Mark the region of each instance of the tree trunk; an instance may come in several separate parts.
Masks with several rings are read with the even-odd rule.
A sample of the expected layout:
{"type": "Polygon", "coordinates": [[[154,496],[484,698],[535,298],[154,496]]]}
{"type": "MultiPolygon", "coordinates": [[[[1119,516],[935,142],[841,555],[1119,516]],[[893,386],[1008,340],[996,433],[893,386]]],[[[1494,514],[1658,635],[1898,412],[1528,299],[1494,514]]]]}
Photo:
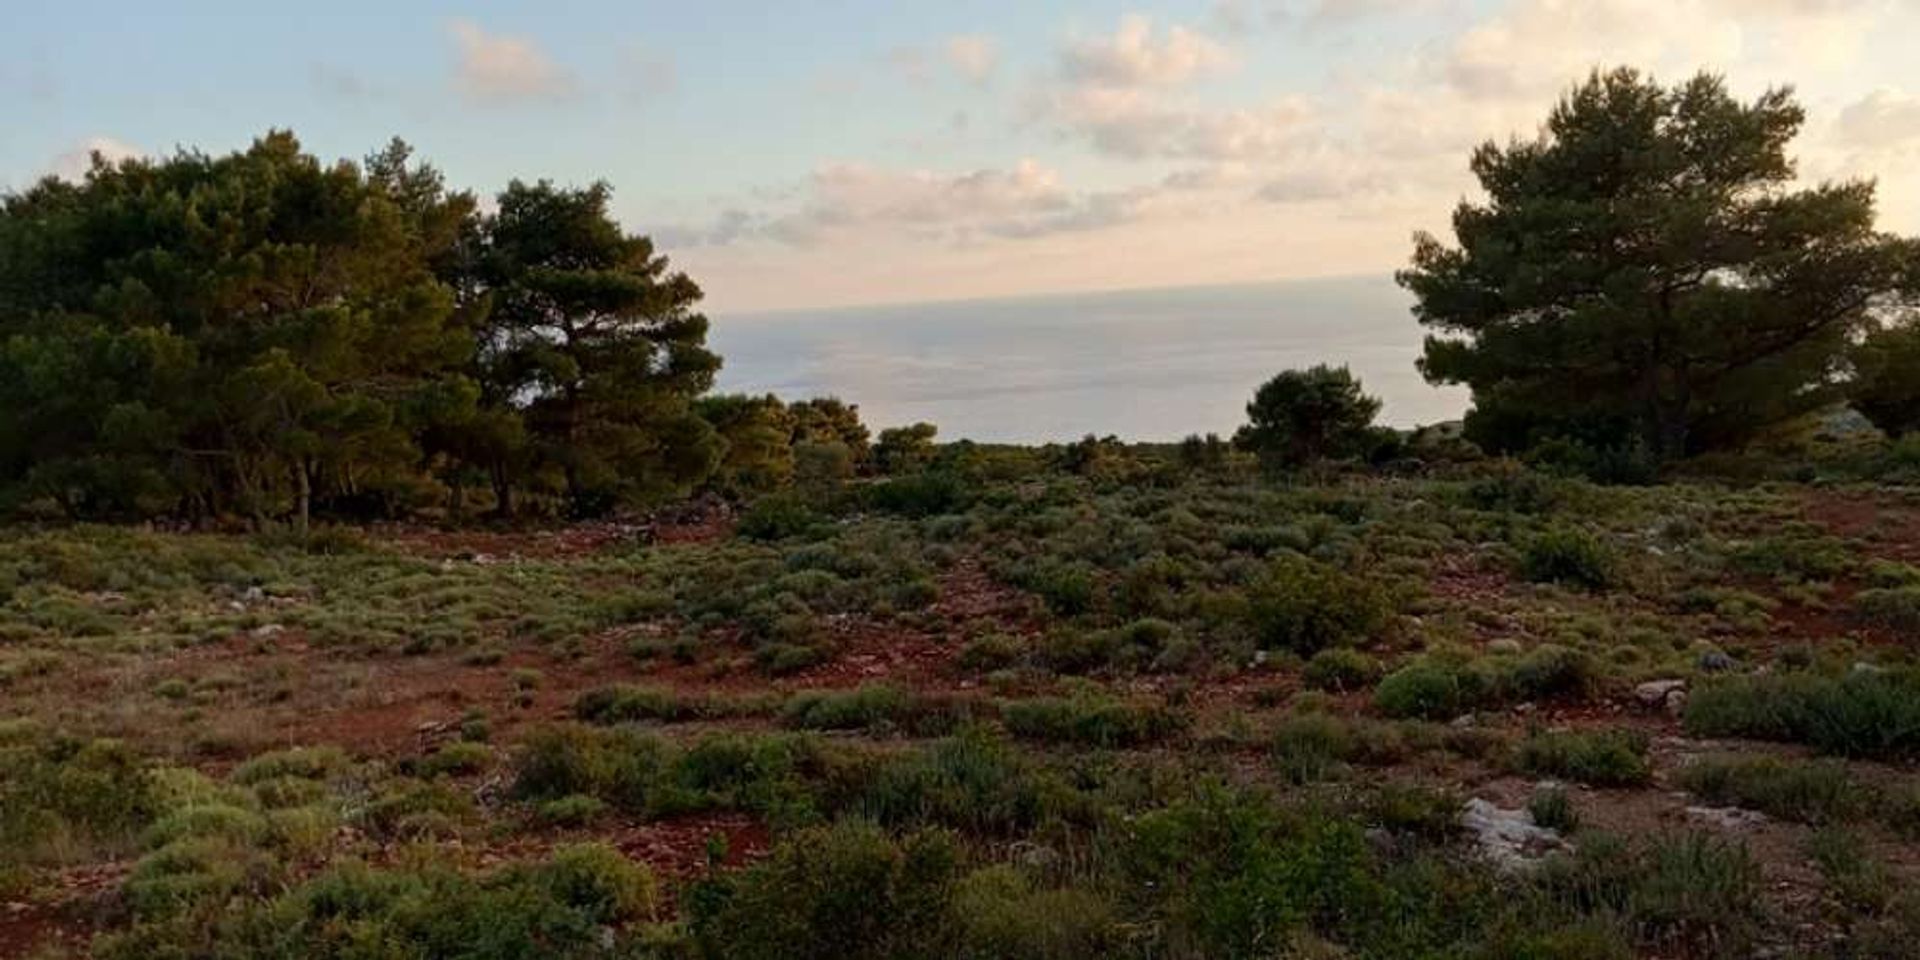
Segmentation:
{"type": "Polygon", "coordinates": [[[503,519],[511,519],[514,514],[513,490],[504,465],[496,462],[491,468],[492,484],[496,499],[495,513],[503,519]]]}
{"type": "Polygon", "coordinates": [[[294,464],[297,493],[296,514],[296,534],[302,541],[307,538],[310,528],[310,510],[312,487],[310,475],[303,460],[294,464]]]}

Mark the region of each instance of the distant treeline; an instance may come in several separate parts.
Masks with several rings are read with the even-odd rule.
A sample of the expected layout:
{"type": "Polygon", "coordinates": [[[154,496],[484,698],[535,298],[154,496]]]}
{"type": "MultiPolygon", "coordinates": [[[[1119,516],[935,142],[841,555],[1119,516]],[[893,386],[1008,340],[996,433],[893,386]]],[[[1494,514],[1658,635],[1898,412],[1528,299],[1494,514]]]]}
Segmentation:
{"type": "Polygon", "coordinates": [[[784,482],[798,469],[848,475],[870,462],[869,435],[855,408],[830,398],[787,405],[774,398],[707,396],[721,360],[707,348],[700,287],[608,215],[609,188],[510,183],[488,214],[397,141],[362,163],[321,163],[286,132],[274,132],[240,153],[97,162],[82,183],[47,179],[0,205],[0,506],[56,506],[74,518],[243,517],[259,522],[396,515],[424,507],[591,515],[683,495],[703,485],[743,487],[784,482]]]}
{"type": "MultiPolygon", "coordinates": [[[[55,508],[75,518],[246,517],[257,523],[401,515],[425,509],[592,516],[710,489],[734,495],[935,463],[932,425],[885,430],[873,445],[855,407],[836,401],[709,395],[721,359],[707,349],[699,286],[608,215],[609,188],[510,183],[487,213],[397,140],[362,163],[322,164],[286,133],[270,133],[242,153],[98,162],[82,183],[49,179],[0,203],[0,508],[55,508]]],[[[1920,242],[1878,231],[1871,181],[1799,185],[1787,147],[1805,118],[1788,89],[1742,103],[1707,74],[1669,89],[1629,69],[1595,74],[1560,100],[1537,139],[1482,146],[1471,163],[1485,195],[1456,209],[1452,245],[1423,233],[1401,282],[1416,296],[1415,318],[1432,330],[1420,367],[1429,379],[1473,389],[1463,435],[1485,452],[1559,463],[1603,479],[1647,480],[1678,459],[1738,445],[1810,412],[1847,402],[1892,437],[1920,430],[1920,242]]],[[[1331,459],[1394,461],[1403,438],[1372,425],[1380,407],[1342,367],[1283,371],[1256,393],[1232,445],[1283,471],[1331,459]]],[[[1190,465],[1225,464],[1228,442],[1194,436],[1180,451],[1190,465]]],[[[1083,441],[1069,457],[1106,449],[1083,441]]]]}

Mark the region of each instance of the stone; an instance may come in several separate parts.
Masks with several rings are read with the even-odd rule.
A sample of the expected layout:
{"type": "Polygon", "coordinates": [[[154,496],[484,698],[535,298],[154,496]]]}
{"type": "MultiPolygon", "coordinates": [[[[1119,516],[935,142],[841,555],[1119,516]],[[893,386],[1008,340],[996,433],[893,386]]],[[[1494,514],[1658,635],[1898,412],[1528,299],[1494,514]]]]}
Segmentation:
{"type": "Polygon", "coordinates": [[[276,623],[270,623],[254,628],[251,632],[251,636],[256,639],[268,639],[279,635],[285,631],[285,627],[276,623]]]}
{"type": "Polygon", "coordinates": [[[1706,822],[1724,829],[1736,831],[1749,829],[1767,822],[1767,817],[1759,812],[1733,807],[1720,807],[1688,806],[1685,811],[1689,817],[1706,822]]]}
{"type": "Polygon", "coordinates": [[[1642,705],[1649,708],[1658,708],[1667,704],[1671,695],[1677,692],[1683,695],[1687,685],[1684,679],[1664,679],[1644,682],[1636,686],[1633,691],[1634,698],[1642,705]]]}
{"type": "Polygon", "coordinates": [[[1709,650],[1701,655],[1699,659],[1699,667],[1703,670],[1714,672],[1723,672],[1735,669],[1738,665],[1737,661],[1729,655],[1721,651],[1715,650],[1709,650]]]}
{"type": "Polygon", "coordinates": [[[1526,810],[1502,808],[1482,798],[1473,798],[1466,803],[1461,818],[1462,826],[1474,835],[1480,854],[1497,868],[1506,872],[1522,872],[1532,869],[1548,854],[1566,848],[1566,843],[1557,831],[1537,825],[1526,810]]]}

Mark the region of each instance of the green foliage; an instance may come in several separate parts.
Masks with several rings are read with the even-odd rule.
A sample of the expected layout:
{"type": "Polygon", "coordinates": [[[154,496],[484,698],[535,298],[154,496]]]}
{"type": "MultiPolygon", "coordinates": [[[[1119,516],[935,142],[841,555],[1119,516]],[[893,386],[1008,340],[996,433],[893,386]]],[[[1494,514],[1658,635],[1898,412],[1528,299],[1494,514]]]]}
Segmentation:
{"type": "Polygon", "coordinates": [[[285,518],[303,536],[313,513],[350,518],[394,516],[444,500],[457,514],[469,482],[491,485],[498,510],[511,513],[518,489],[561,489],[576,513],[683,492],[706,478],[732,440],[726,483],[784,479],[788,425],[729,422],[725,441],[689,405],[710,383],[719,360],[705,349],[698,287],[608,217],[609,189],[510,184],[486,216],[471,195],[445,191],[440,175],[398,141],[361,163],[322,164],[289,133],[274,132],[225,157],[194,153],[100,165],[79,185],[48,180],[0,204],[0,500],[49,503],[74,516],[244,516],[258,524],[285,518]]]}
{"type": "Polygon", "coordinates": [[[1757,810],[1782,819],[1810,823],[1824,823],[1857,816],[1866,797],[1863,786],[1854,782],[1844,765],[1834,761],[1814,762],[1787,760],[1775,757],[1725,757],[1701,757],[1680,770],[1679,784],[1709,804],[1738,806],[1757,810]]]}
{"type": "Polygon", "coordinates": [[[1648,738],[1637,730],[1612,730],[1594,732],[1536,733],[1527,737],[1516,748],[1514,762],[1517,769],[1531,776],[1559,778],[1601,787],[1641,786],[1651,780],[1652,770],[1647,758],[1648,738]]]}
{"type": "Polygon", "coordinates": [[[1579,819],[1570,795],[1564,787],[1554,786],[1536,789],[1529,800],[1527,809],[1530,817],[1536,825],[1570,835],[1579,827],[1579,819]]]}
{"type": "Polygon", "coordinates": [[[1048,742],[1072,743],[1104,747],[1135,746],[1155,741],[1177,732],[1182,725],[1181,719],[1163,706],[1122,701],[1102,696],[1086,695],[1070,698],[1049,697],[1010,701],[1002,703],[1002,716],[1008,730],[1017,737],[1048,742]]]}
{"type": "Polygon", "coordinates": [[[1605,589],[1615,580],[1618,563],[1607,544],[1587,531],[1572,526],[1557,526],[1527,540],[1522,549],[1520,559],[1521,574],[1536,582],[1555,583],[1595,590],[1605,589]]]}
{"type": "Polygon", "coordinates": [[[1697,736],[1736,737],[1807,744],[1827,753],[1850,757],[1901,758],[1920,754],[1920,682],[1910,673],[1855,673],[1839,679],[1812,674],[1794,673],[1732,678],[1705,685],[1689,694],[1684,720],[1689,733],[1697,736]]]}
{"type": "Polygon", "coordinates": [[[1850,403],[1890,437],[1900,438],[1920,430],[1920,320],[1910,315],[1901,323],[1876,326],[1853,351],[1854,378],[1849,390],[1850,403]]]}
{"type": "Polygon", "coordinates": [[[515,866],[474,878],[437,865],[407,870],[379,870],[353,863],[332,867],[280,893],[226,903],[224,897],[248,881],[244,870],[261,866],[235,849],[204,845],[141,861],[127,889],[142,922],[97,944],[96,954],[110,960],[189,956],[228,960],[269,956],[344,960],[368,956],[549,957],[576,960],[608,956],[602,930],[651,917],[657,907],[656,886],[649,872],[609,847],[594,845],[561,847],[546,862],[515,866]],[[224,908],[194,910],[195,905],[224,908]]]}
{"type": "Polygon", "coordinates": [[[121,849],[159,813],[161,801],[155,784],[143,761],[124,744],[102,740],[90,741],[45,735],[30,731],[18,737],[0,736],[0,867],[45,861],[60,862],[94,849],[121,849]]]}
{"type": "Polygon", "coordinates": [[[1831,400],[1830,375],[1873,305],[1902,283],[1909,245],[1874,231],[1874,193],[1869,181],[1791,188],[1795,168],[1785,149],[1805,118],[1788,89],[1770,90],[1748,104],[1735,100],[1718,77],[1702,74],[1672,89],[1622,68],[1592,76],[1561,99],[1537,139],[1481,146],[1471,164],[1489,199],[1462,203],[1454,217],[1457,247],[1423,233],[1401,281],[1417,298],[1416,315],[1432,330],[1421,368],[1432,381],[1468,384],[1475,394],[1467,435],[1492,452],[1519,452],[1550,436],[1570,437],[1604,449],[1639,442],[1656,463],[1734,443],[1831,400]]]}
{"type": "Polygon", "coordinates": [[[732,960],[835,958],[886,960],[944,955],[953,935],[946,908],[958,864],[952,840],[939,833],[914,833],[897,841],[875,826],[854,821],[802,832],[778,846],[767,860],[740,873],[710,880],[694,893],[692,927],[705,955],[732,960]]]}
{"type": "Polygon", "coordinates": [[[1263,577],[1248,588],[1248,624],[1261,647],[1285,649],[1305,654],[1366,639],[1389,624],[1394,612],[1390,599],[1375,582],[1316,561],[1290,555],[1276,560],[1263,577]]]}
{"type": "Polygon", "coordinates": [[[814,529],[822,520],[804,498],[789,492],[759,497],[740,518],[735,530],[742,536],[755,540],[772,541],[801,536],[814,529]]]}
{"type": "Polygon", "coordinates": [[[896,476],[914,472],[930,465],[934,459],[937,428],[932,424],[922,422],[907,426],[883,429],[872,451],[875,466],[881,473],[896,476]]]}
{"type": "Polygon", "coordinates": [[[1364,688],[1380,677],[1382,669],[1378,661],[1360,651],[1342,648],[1331,648],[1315,653],[1305,666],[1302,675],[1303,682],[1313,689],[1341,692],[1347,692],[1364,688]]]}
{"type": "Polygon", "coordinates": [[[1004,865],[983,868],[961,878],[953,890],[949,915],[958,932],[958,956],[975,960],[1063,960],[1110,955],[1124,937],[1114,906],[1091,890],[1076,887],[1042,888],[1024,871],[1004,865]]]}
{"type": "Polygon", "coordinates": [[[891,478],[866,488],[865,499],[874,509],[916,518],[922,518],[957,512],[965,508],[971,498],[964,479],[950,470],[929,470],[924,472],[891,478]]]}
{"type": "Polygon", "coordinates": [[[1863,590],[1853,597],[1852,605],[1855,615],[1863,621],[1895,631],[1920,641],[1920,586],[1904,586],[1863,590]]]}
{"type": "Polygon", "coordinates": [[[1378,399],[1364,394],[1360,383],[1347,368],[1321,365],[1302,370],[1286,370],[1259,387],[1246,409],[1249,422],[1235,435],[1235,444],[1258,455],[1263,462],[1275,468],[1296,468],[1327,459],[1365,454],[1373,437],[1370,428],[1382,405],[1378,399]]]}

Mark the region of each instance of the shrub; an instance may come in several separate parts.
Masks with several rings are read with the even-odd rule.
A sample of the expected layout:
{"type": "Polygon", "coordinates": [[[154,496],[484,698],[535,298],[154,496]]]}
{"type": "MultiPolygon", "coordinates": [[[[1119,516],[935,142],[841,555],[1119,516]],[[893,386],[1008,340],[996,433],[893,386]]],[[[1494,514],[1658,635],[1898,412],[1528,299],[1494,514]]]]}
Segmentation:
{"type": "Polygon", "coordinates": [[[1777,818],[1809,823],[1823,823],[1852,817],[1859,812],[1864,796],[1862,788],[1851,779],[1844,765],[1833,762],[1800,762],[1771,757],[1708,757],[1697,760],[1681,770],[1678,783],[1710,804],[1738,806],[1761,811],[1777,818]]]}
{"type": "Polygon", "coordinates": [[[1089,890],[1071,888],[1039,889],[1024,871],[1005,865],[980,869],[961,879],[953,894],[950,916],[959,933],[961,956],[981,960],[1059,960],[1106,955],[1119,941],[1120,929],[1112,906],[1089,890]]]}
{"type": "Polygon", "coordinates": [[[1360,651],[1344,648],[1330,648],[1317,653],[1307,662],[1302,675],[1303,682],[1312,689],[1345,692],[1363,688],[1378,679],[1381,674],[1381,666],[1377,660],[1360,651]]]}
{"type": "Polygon", "coordinates": [[[1553,583],[1593,590],[1606,589],[1615,577],[1616,561],[1606,544],[1586,531],[1571,526],[1556,526],[1528,539],[1521,549],[1520,569],[1523,576],[1534,582],[1553,583]]]}
{"type": "Polygon", "coordinates": [[[789,726],[806,729],[829,730],[846,730],[875,727],[901,722],[915,706],[910,696],[896,688],[883,685],[866,685],[853,690],[815,690],[798,693],[788,700],[782,712],[782,720],[789,726]]]}
{"type": "Polygon", "coordinates": [[[1125,702],[1098,696],[1081,696],[1070,699],[1051,697],[1004,702],[1001,707],[1003,720],[1010,732],[1023,739],[1084,744],[1108,748],[1132,746],[1155,741],[1176,732],[1181,726],[1179,719],[1163,707],[1125,702]]]}
{"type": "Polygon", "coordinates": [[[10,863],[63,859],[88,846],[123,847],[161,810],[158,784],[140,757],[126,745],[113,741],[92,741],[30,734],[19,746],[0,741],[0,868],[10,863]]]}
{"type": "Polygon", "coordinates": [[[1889,436],[1897,438],[1920,430],[1920,322],[1909,319],[1905,322],[1876,327],[1855,349],[1852,359],[1857,374],[1852,381],[1850,400],[1852,405],[1889,436]]]}
{"type": "Polygon", "coordinates": [[[797,494],[777,493],[760,497],[742,514],[736,528],[738,534],[749,539],[765,541],[782,540],[806,534],[820,523],[820,516],[797,494]]]}
{"type": "Polygon", "coordinates": [[[690,698],[666,689],[622,684],[588,691],[577,698],[573,708],[575,717],[585,722],[607,725],[645,720],[676,722],[701,718],[715,712],[712,704],[704,698],[690,698]]]}
{"type": "Polygon", "coordinates": [[[1394,610],[1384,592],[1370,581],[1302,557],[1290,556],[1277,560],[1262,578],[1248,588],[1248,624],[1261,647],[1286,649],[1305,654],[1362,639],[1385,627],[1394,610]]]}
{"type": "Polygon", "coordinates": [[[1489,696],[1489,684],[1484,674],[1461,665],[1430,656],[1412,662],[1387,675],[1375,688],[1374,704],[1387,717],[1450,720],[1477,707],[1489,696]]]}
{"type": "Polygon", "coordinates": [[[1571,833],[1577,829],[1579,820],[1570,795],[1566,789],[1556,786],[1537,789],[1530,798],[1528,806],[1529,815],[1536,825],[1565,834],[1571,833]]]}
{"type": "Polygon", "coordinates": [[[1282,372],[1261,386],[1246,409],[1249,421],[1235,436],[1235,445],[1258,454],[1263,462],[1275,468],[1293,468],[1311,464],[1323,459],[1355,456],[1364,452],[1371,437],[1369,429],[1380,408],[1380,400],[1363,394],[1361,386],[1346,367],[1319,366],[1282,372]]]}
{"type": "Polygon", "coordinates": [[[692,930],[706,955],[727,960],[870,960],[939,955],[938,945],[952,941],[947,904],[957,865],[953,842],[940,833],[915,833],[896,841],[875,825],[853,821],[803,831],[777,847],[766,860],[737,874],[706,880],[691,896],[692,930]]]}
{"type": "Polygon", "coordinates": [[[866,503],[874,510],[916,518],[932,517],[959,512],[965,509],[970,499],[968,486],[962,478],[949,471],[934,470],[886,480],[867,487],[865,493],[866,503]]]}
{"type": "Polygon", "coordinates": [[[1861,590],[1853,599],[1853,611],[1862,621],[1908,635],[1916,641],[1920,641],[1920,585],[1861,590]]]}
{"type": "Polygon", "coordinates": [[[531,869],[531,879],[557,902],[573,909],[590,922],[597,924],[614,924],[637,918],[657,919],[659,895],[656,881],[646,866],[629,859],[617,849],[599,842],[564,846],[555,849],[547,861],[531,869]]]}
{"type": "Polygon", "coordinates": [[[1561,778],[1600,787],[1634,786],[1646,783],[1651,779],[1651,768],[1646,758],[1648,738],[1640,731],[1615,730],[1592,732],[1538,733],[1529,736],[1519,744],[1514,759],[1515,768],[1528,775],[1561,778]]]}
{"type": "Polygon", "coordinates": [[[1690,693],[1683,719],[1689,734],[1710,737],[1735,737],[1807,744],[1825,753],[1851,757],[1900,758],[1920,754],[1920,678],[1910,673],[1895,672],[1884,674],[1851,674],[1841,679],[1803,673],[1730,678],[1701,686],[1690,693]]]}

